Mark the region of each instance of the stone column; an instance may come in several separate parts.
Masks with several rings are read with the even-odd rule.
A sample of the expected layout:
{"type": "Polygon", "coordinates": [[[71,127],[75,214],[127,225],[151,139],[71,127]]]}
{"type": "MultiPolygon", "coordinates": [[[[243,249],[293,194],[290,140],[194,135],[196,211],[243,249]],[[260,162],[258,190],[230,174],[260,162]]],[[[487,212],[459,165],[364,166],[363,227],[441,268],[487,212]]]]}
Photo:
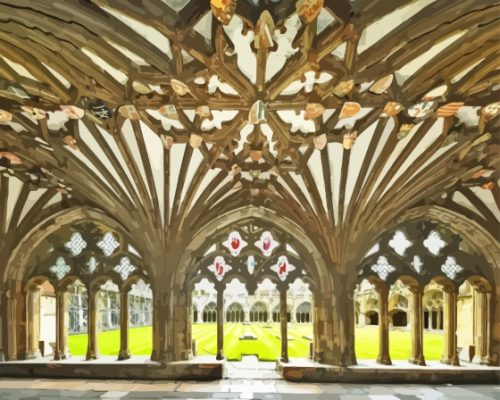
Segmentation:
{"type": "Polygon", "coordinates": [[[437,311],[437,319],[436,324],[437,324],[436,328],[437,330],[441,330],[442,329],[441,327],[442,315],[442,311],[443,310],[439,309],[437,311]]]}
{"type": "Polygon", "coordinates": [[[168,352],[168,344],[169,334],[168,330],[169,324],[169,297],[167,292],[160,291],[153,285],[153,316],[152,320],[153,340],[153,347],[151,357],[152,360],[165,364],[170,360],[168,352]]]}
{"type": "Polygon", "coordinates": [[[379,353],[377,358],[377,362],[381,364],[388,365],[392,365],[389,352],[389,328],[388,305],[388,289],[386,285],[381,283],[376,288],[378,292],[379,300],[379,353]]]}
{"type": "Polygon", "coordinates": [[[129,288],[120,290],[120,350],[118,356],[118,360],[125,360],[130,358],[131,356],[129,348],[129,340],[128,336],[129,324],[129,307],[128,298],[129,288]]]}
{"type": "Polygon", "coordinates": [[[287,323],[287,291],[286,288],[280,289],[280,320],[281,342],[281,362],[289,362],[288,353],[288,346],[287,323]]]}
{"type": "Polygon", "coordinates": [[[99,311],[98,307],[99,289],[97,288],[91,288],[88,292],[88,347],[86,357],[87,360],[91,360],[99,358],[98,351],[98,319],[99,311]]]}
{"type": "Polygon", "coordinates": [[[444,347],[441,362],[445,364],[454,365],[459,365],[459,361],[457,353],[457,338],[456,334],[457,326],[457,291],[453,288],[445,288],[444,293],[444,305],[443,309],[444,313],[444,347]]]}
{"type": "Polygon", "coordinates": [[[219,288],[217,292],[217,313],[216,317],[217,321],[217,347],[216,360],[220,360],[224,359],[223,348],[223,323],[224,319],[223,310],[223,303],[224,299],[223,296],[224,292],[223,288],[219,288]]]}
{"type": "Polygon", "coordinates": [[[490,365],[489,346],[489,334],[490,324],[489,319],[490,313],[489,313],[491,301],[491,294],[486,292],[483,287],[476,289],[477,294],[476,311],[477,325],[475,343],[475,354],[473,360],[474,363],[486,365],[490,365]]]}
{"type": "Polygon", "coordinates": [[[40,289],[38,288],[30,289],[26,294],[26,359],[33,359],[41,356],[39,349],[40,320],[40,289]]]}
{"type": "Polygon", "coordinates": [[[67,323],[66,319],[67,313],[67,303],[68,295],[67,290],[56,289],[55,293],[56,309],[56,342],[54,356],[54,360],[59,360],[67,358],[67,323]]]}
{"type": "Polygon", "coordinates": [[[425,362],[423,352],[423,317],[422,302],[423,292],[422,288],[416,287],[410,287],[412,304],[412,324],[411,335],[412,343],[411,356],[409,360],[410,363],[418,365],[425,365],[425,362]]]}

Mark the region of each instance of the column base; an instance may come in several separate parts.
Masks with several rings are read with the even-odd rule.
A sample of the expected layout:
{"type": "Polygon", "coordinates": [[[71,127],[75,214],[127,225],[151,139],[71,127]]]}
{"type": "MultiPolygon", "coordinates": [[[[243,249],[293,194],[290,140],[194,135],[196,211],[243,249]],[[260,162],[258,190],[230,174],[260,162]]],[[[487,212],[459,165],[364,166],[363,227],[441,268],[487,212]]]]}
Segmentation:
{"type": "Polygon", "coordinates": [[[408,362],[415,365],[424,366],[426,365],[424,357],[422,355],[422,358],[413,359],[409,359],[408,362]]]}
{"type": "Polygon", "coordinates": [[[287,357],[282,357],[284,356],[280,357],[280,361],[284,363],[288,363],[289,362],[289,358],[287,357]]]}
{"type": "Polygon", "coordinates": [[[99,358],[99,355],[95,353],[87,352],[86,356],[86,360],[88,361],[91,360],[95,360],[99,358]]]}
{"type": "Polygon", "coordinates": [[[387,356],[378,356],[376,361],[378,364],[387,365],[392,365],[392,362],[389,355],[385,355],[387,356]]]}
{"type": "Polygon", "coordinates": [[[223,354],[217,354],[216,356],[216,360],[224,360],[224,358],[225,358],[223,354]]]}
{"type": "Polygon", "coordinates": [[[25,357],[26,360],[31,360],[41,358],[41,352],[39,351],[35,351],[34,353],[28,354],[25,357]]]}
{"type": "Polygon", "coordinates": [[[484,365],[489,366],[487,365],[491,365],[491,361],[488,357],[484,357],[474,356],[473,360],[472,361],[473,364],[484,365]]]}
{"type": "Polygon", "coordinates": [[[59,360],[63,360],[67,358],[67,355],[65,354],[60,354],[56,353],[55,355],[54,353],[54,360],[59,361],[59,360]]]}
{"type": "Polygon", "coordinates": [[[448,365],[456,366],[460,366],[460,363],[458,357],[456,357],[452,359],[447,359],[443,358],[439,361],[442,363],[448,365]]]}
{"type": "Polygon", "coordinates": [[[118,355],[118,360],[126,360],[131,358],[131,354],[130,351],[126,350],[122,351],[120,351],[118,355]]]}

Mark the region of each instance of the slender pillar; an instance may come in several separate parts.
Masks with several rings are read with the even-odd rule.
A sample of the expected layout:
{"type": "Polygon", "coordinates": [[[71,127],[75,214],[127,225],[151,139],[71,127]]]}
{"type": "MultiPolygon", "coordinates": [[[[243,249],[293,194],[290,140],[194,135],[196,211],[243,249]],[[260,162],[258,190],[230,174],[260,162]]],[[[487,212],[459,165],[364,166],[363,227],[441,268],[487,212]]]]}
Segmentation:
{"type": "Polygon", "coordinates": [[[388,305],[388,289],[385,284],[379,284],[377,288],[379,299],[379,354],[377,358],[377,362],[381,364],[388,365],[392,364],[390,357],[389,350],[389,328],[388,305]]]}
{"type": "Polygon", "coordinates": [[[284,289],[280,289],[280,319],[281,341],[281,362],[289,362],[288,353],[288,347],[287,324],[287,292],[286,288],[282,288],[284,289]]]}
{"type": "Polygon", "coordinates": [[[476,309],[477,323],[475,343],[475,354],[473,360],[474,363],[489,365],[491,359],[489,355],[489,331],[490,327],[489,318],[489,313],[491,301],[491,294],[486,292],[484,288],[481,287],[476,290],[477,296],[476,309]]]}
{"type": "Polygon", "coordinates": [[[418,365],[425,365],[425,362],[423,352],[423,315],[422,304],[423,290],[418,287],[410,287],[412,303],[412,326],[411,333],[412,343],[411,356],[409,360],[410,363],[418,365]]]}
{"type": "Polygon", "coordinates": [[[129,326],[129,307],[128,298],[129,288],[120,290],[120,350],[118,356],[118,360],[125,360],[130,358],[131,356],[129,348],[129,340],[128,336],[129,326]]]}
{"type": "Polygon", "coordinates": [[[436,329],[438,330],[442,330],[441,325],[442,327],[442,315],[443,311],[440,309],[438,309],[437,312],[437,324],[436,329]]]}
{"type": "Polygon", "coordinates": [[[450,365],[459,365],[459,361],[457,353],[457,338],[456,334],[457,326],[457,291],[453,288],[445,288],[444,295],[444,306],[443,310],[444,314],[444,347],[441,362],[450,365]]]}
{"type": "Polygon", "coordinates": [[[40,357],[41,355],[39,348],[40,318],[40,288],[35,288],[27,291],[26,296],[26,359],[32,359],[40,357]]]}
{"type": "Polygon", "coordinates": [[[56,342],[54,356],[54,360],[59,360],[67,358],[67,323],[66,319],[67,311],[67,301],[68,297],[67,290],[56,289],[55,293],[56,301],[56,342]]]}
{"type": "Polygon", "coordinates": [[[217,292],[217,313],[216,317],[217,321],[217,349],[216,360],[220,360],[224,359],[223,348],[223,323],[224,319],[223,306],[223,296],[224,292],[223,288],[219,288],[217,292]]]}
{"type": "Polygon", "coordinates": [[[90,288],[88,295],[88,347],[86,357],[87,361],[88,360],[98,359],[98,302],[99,290],[94,288],[90,288]]]}

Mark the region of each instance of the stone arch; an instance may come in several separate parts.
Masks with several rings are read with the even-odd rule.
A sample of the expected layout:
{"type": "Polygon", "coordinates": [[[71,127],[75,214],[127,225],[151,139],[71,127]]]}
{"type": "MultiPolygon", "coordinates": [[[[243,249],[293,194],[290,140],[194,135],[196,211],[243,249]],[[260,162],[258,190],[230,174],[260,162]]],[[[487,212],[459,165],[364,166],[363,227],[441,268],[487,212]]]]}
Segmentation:
{"type": "Polygon", "coordinates": [[[296,318],[297,322],[302,323],[308,323],[312,321],[312,315],[311,317],[312,310],[312,306],[310,302],[306,301],[303,302],[299,304],[298,304],[295,310],[296,318]]]}
{"type": "Polygon", "coordinates": [[[244,320],[244,310],[243,306],[239,303],[237,302],[232,302],[226,309],[226,322],[243,322],[244,320]]]}
{"type": "MultiPolygon", "coordinates": [[[[208,244],[209,238],[234,225],[252,221],[263,226],[270,226],[282,232],[286,232],[294,249],[300,256],[303,263],[309,268],[310,282],[313,286],[317,298],[314,302],[315,312],[326,307],[333,308],[333,279],[326,262],[327,257],[323,255],[305,231],[298,224],[263,207],[246,206],[221,215],[211,221],[191,235],[191,239],[178,255],[178,262],[172,263],[172,267],[167,268],[160,274],[170,281],[170,286],[163,289],[163,296],[168,299],[166,303],[171,302],[177,304],[175,321],[171,314],[172,310],[169,306],[165,317],[158,314],[157,318],[164,318],[166,323],[159,321],[159,325],[171,331],[154,335],[167,338],[167,346],[161,350],[166,355],[161,357],[177,360],[189,358],[191,353],[191,325],[188,316],[191,312],[188,306],[191,298],[188,294],[191,283],[188,277],[195,267],[201,249],[208,244]],[[185,317],[179,313],[180,309],[185,310],[185,317]]],[[[320,329],[315,330],[316,339],[314,343],[330,348],[322,353],[330,353],[334,334],[333,316],[325,312],[326,316],[320,329]],[[324,337],[320,341],[319,336],[324,337]]]]}

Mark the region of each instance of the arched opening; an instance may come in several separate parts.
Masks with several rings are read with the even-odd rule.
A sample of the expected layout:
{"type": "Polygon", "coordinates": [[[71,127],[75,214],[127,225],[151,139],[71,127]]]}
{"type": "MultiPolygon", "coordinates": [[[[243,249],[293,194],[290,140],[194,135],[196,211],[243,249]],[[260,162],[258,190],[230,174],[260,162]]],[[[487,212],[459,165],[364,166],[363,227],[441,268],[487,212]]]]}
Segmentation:
{"type": "Polygon", "coordinates": [[[391,315],[392,327],[396,328],[400,327],[402,328],[406,328],[408,324],[408,320],[407,313],[408,312],[396,309],[394,309],[391,315]]]}
{"type": "Polygon", "coordinates": [[[77,280],[67,286],[68,298],[68,320],[69,324],[68,341],[69,354],[74,357],[83,357],[87,354],[88,338],[88,296],[86,286],[79,280],[77,280]]]}
{"type": "Polygon", "coordinates": [[[297,323],[309,323],[312,321],[311,314],[311,303],[307,302],[304,302],[299,305],[296,310],[296,315],[295,313],[297,323]]]}
{"type": "Polygon", "coordinates": [[[43,357],[48,357],[52,358],[57,357],[56,340],[57,333],[56,314],[56,299],[54,286],[44,277],[40,277],[31,280],[26,286],[25,290],[26,294],[27,316],[27,339],[26,358],[29,359],[43,357]]]}
{"type": "Polygon", "coordinates": [[[213,284],[208,279],[204,278],[195,284],[192,293],[192,299],[191,301],[195,319],[193,319],[191,326],[192,330],[193,352],[195,356],[206,356],[208,355],[215,356],[217,351],[217,331],[216,327],[217,317],[217,295],[213,284]]]}
{"type": "Polygon", "coordinates": [[[366,324],[369,325],[374,326],[378,325],[379,321],[379,319],[378,312],[374,311],[370,311],[366,313],[366,324]]]}
{"type": "Polygon", "coordinates": [[[491,339],[490,320],[492,313],[492,297],[493,289],[491,285],[485,278],[476,275],[468,277],[459,287],[456,296],[456,321],[457,331],[456,342],[458,358],[461,362],[472,362],[486,365],[490,363],[490,347],[491,339]]]}
{"type": "Polygon", "coordinates": [[[240,303],[234,302],[227,308],[226,315],[226,322],[237,323],[244,322],[244,317],[245,319],[243,307],[240,303]]]}
{"type": "Polygon", "coordinates": [[[203,322],[206,323],[215,323],[217,319],[217,311],[216,304],[213,302],[209,302],[203,309],[203,322]]]}
{"type": "Polygon", "coordinates": [[[359,322],[355,328],[355,351],[357,359],[377,359],[379,345],[377,325],[378,327],[378,295],[374,284],[368,279],[362,279],[356,286],[354,293],[354,301],[359,303],[359,322]]]}
{"type": "Polygon", "coordinates": [[[422,306],[424,310],[422,315],[424,332],[423,333],[423,341],[424,345],[423,349],[424,359],[427,361],[434,361],[442,359],[443,349],[443,301],[443,286],[434,279],[425,286],[423,293],[422,306]]]}
{"type": "Polygon", "coordinates": [[[268,322],[268,310],[266,304],[260,301],[257,301],[251,305],[250,312],[249,316],[250,322],[257,322],[261,323],[268,322]]]}
{"type": "MultiPolygon", "coordinates": [[[[127,294],[129,314],[128,312],[128,327],[129,351],[131,355],[150,355],[152,351],[152,329],[153,317],[152,313],[153,303],[153,294],[149,284],[146,283],[143,279],[139,279],[137,282],[132,284],[127,294]]],[[[127,357],[122,354],[122,357],[127,357]]]]}

